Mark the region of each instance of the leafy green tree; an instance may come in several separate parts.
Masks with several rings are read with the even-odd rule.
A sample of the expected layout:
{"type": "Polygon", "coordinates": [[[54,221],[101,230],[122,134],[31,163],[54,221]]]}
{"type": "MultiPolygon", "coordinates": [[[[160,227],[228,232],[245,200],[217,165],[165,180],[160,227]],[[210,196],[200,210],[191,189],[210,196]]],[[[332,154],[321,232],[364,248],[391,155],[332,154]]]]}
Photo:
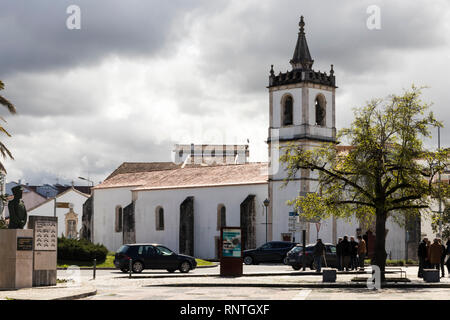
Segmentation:
{"type": "Polygon", "coordinates": [[[302,212],[302,216],[309,219],[317,217],[325,220],[331,216],[349,219],[354,216],[368,224],[375,221],[376,242],[373,263],[380,267],[383,282],[387,254],[385,249],[386,223],[389,216],[399,223],[404,222],[407,218],[428,211],[432,195],[437,192],[436,187],[432,180],[438,172],[443,170],[442,160],[448,158],[448,151],[430,152],[424,149],[422,138],[431,136],[430,127],[443,125],[434,118],[432,111],[426,114],[429,105],[420,100],[421,89],[412,86],[411,90],[405,92],[401,95],[392,95],[383,99],[374,99],[365,106],[355,109],[355,118],[350,127],[340,130],[337,136],[338,141],[344,140],[352,146],[343,152],[333,143],[325,143],[313,148],[289,144],[280,159],[286,166],[288,176],[286,183],[293,179],[298,171],[308,169],[317,178],[318,186],[316,192],[297,197],[291,203],[302,212]]]}
{"type": "MultiPolygon", "coordinates": [[[[11,114],[15,114],[16,110],[13,104],[1,95],[0,96],[0,105],[6,107],[11,114]]],[[[8,157],[12,159],[14,159],[11,153],[5,145],[1,142],[0,143],[0,153],[4,159],[8,157]]],[[[0,131],[10,137],[11,136],[5,128],[1,125],[0,126],[0,131]]],[[[0,79],[0,91],[4,89],[4,84],[0,79]]],[[[6,171],[2,163],[0,161],[0,170],[6,172],[6,171]]],[[[1,120],[6,123],[6,120],[2,117],[0,116],[1,120]]]]}
{"type": "MultiPolygon", "coordinates": [[[[450,205],[449,200],[445,199],[442,204],[444,209],[443,208],[442,217],[442,239],[450,239],[450,205]]],[[[438,214],[434,214],[432,218],[432,226],[433,232],[437,233],[439,232],[440,220],[440,215],[438,214]]]]}

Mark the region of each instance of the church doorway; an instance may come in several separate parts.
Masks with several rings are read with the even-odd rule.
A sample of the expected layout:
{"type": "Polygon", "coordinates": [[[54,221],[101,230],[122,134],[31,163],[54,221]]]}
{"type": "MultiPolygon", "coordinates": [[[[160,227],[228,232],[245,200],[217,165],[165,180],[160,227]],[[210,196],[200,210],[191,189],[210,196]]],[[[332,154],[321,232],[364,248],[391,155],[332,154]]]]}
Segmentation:
{"type": "Polygon", "coordinates": [[[194,201],[193,203],[194,197],[187,197],[180,206],[180,215],[179,238],[179,253],[194,256],[194,201]]]}
{"type": "Polygon", "coordinates": [[[255,221],[256,217],[255,202],[255,195],[250,195],[240,204],[240,222],[242,233],[241,237],[242,249],[243,250],[256,248],[256,234],[255,221]]]}

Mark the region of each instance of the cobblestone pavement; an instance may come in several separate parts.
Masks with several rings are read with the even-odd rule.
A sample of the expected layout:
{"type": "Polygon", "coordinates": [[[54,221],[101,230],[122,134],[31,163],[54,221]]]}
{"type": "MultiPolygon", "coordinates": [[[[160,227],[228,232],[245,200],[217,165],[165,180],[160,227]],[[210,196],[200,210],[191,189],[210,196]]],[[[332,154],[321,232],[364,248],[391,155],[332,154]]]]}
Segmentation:
{"type": "MultiPolygon", "coordinates": [[[[296,275],[285,266],[263,266],[257,271],[267,273],[271,271],[278,274],[282,270],[286,270],[285,275],[265,276],[246,276],[234,278],[223,278],[217,275],[219,271],[216,267],[216,274],[210,270],[205,273],[201,271],[184,276],[161,277],[164,273],[152,272],[141,275],[149,278],[128,278],[124,275],[116,272],[111,272],[101,276],[96,280],[91,282],[97,287],[97,295],[85,298],[91,300],[124,300],[128,299],[139,300],[143,299],[150,300],[283,300],[355,300],[359,299],[376,300],[405,300],[409,299],[444,300],[450,300],[450,288],[392,288],[373,291],[366,288],[301,288],[298,284],[317,284],[322,282],[322,277],[315,275],[296,275]]],[[[421,279],[417,279],[417,267],[405,268],[408,276],[413,282],[424,283],[421,279]]],[[[337,283],[350,283],[355,274],[339,274],[337,283]]],[[[255,267],[244,269],[244,272],[256,274],[255,267]]],[[[441,283],[450,283],[450,278],[441,278],[441,283]]]]}

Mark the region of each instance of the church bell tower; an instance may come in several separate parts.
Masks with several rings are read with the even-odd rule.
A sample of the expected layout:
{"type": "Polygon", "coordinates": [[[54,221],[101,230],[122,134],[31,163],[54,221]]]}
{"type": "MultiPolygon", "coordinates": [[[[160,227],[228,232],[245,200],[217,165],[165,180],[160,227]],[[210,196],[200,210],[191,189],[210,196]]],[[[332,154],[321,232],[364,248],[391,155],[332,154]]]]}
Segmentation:
{"type": "MultiPolygon", "coordinates": [[[[306,147],[313,147],[324,142],[336,142],[335,115],[335,76],[332,64],[329,73],[312,70],[314,61],[311,57],[306,38],[304,17],[300,19],[298,36],[293,56],[290,62],[292,70],[275,74],[273,66],[271,66],[268,86],[269,92],[270,122],[268,139],[270,168],[269,175],[268,191],[270,201],[268,217],[269,223],[269,235],[272,235],[272,240],[289,240],[301,241],[301,234],[293,228],[292,219],[289,224],[289,216],[295,215],[293,206],[289,206],[286,202],[294,199],[299,195],[305,195],[309,192],[314,192],[317,185],[314,178],[308,170],[303,170],[286,187],[282,187],[287,174],[283,165],[278,160],[283,151],[283,148],[292,143],[306,147]]],[[[308,232],[309,224],[307,224],[307,242],[315,240],[316,230],[308,232]]],[[[330,235],[334,230],[332,224],[330,224],[330,235]]],[[[322,236],[323,242],[332,240],[322,236]]]]}

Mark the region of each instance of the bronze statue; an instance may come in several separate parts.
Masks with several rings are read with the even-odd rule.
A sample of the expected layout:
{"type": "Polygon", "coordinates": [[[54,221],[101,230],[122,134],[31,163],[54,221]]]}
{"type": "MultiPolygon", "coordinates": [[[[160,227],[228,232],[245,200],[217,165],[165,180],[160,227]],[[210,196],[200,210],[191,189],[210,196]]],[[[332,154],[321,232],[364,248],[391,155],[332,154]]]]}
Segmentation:
{"type": "Polygon", "coordinates": [[[9,218],[9,229],[23,229],[26,224],[27,220],[27,212],[23,200],[21,200],[22,196],[23,188],[22,186],[17,186],[11,189],[14,195],[14,199],[8,202],[9,218]]]}

